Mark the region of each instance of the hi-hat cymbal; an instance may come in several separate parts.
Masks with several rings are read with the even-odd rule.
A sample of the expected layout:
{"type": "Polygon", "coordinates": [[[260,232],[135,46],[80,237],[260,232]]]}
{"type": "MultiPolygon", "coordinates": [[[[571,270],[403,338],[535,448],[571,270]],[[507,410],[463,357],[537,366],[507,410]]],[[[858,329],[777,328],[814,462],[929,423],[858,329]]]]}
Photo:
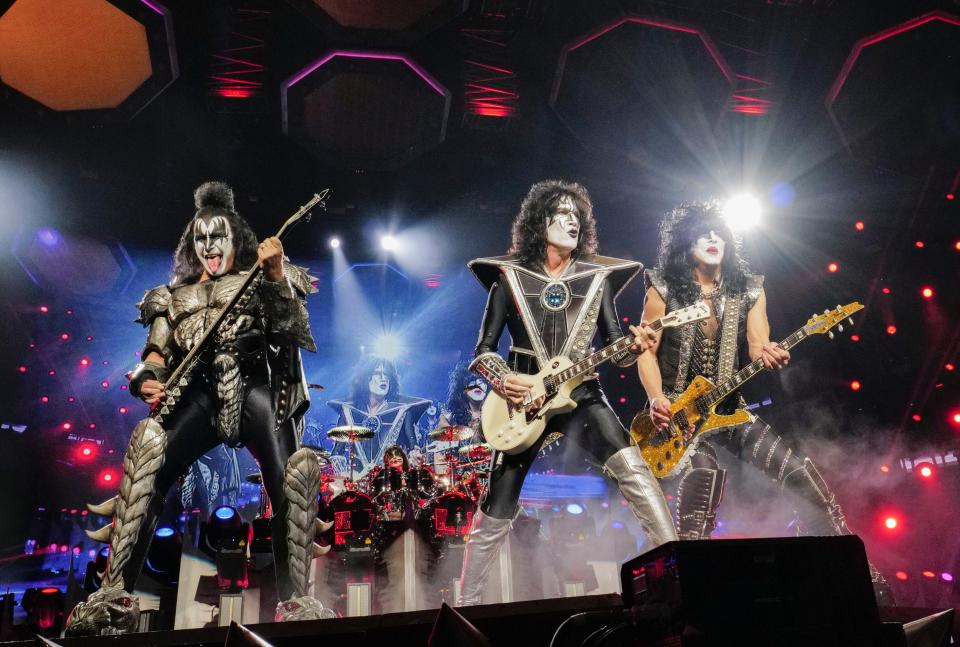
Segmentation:
{"type": "Polygon", "coordinates": [[[428,433],[429,439],[450,442],[455,442],[467,440],[473,436],[474,432],[470,427],[461,425],[448,426],[441,427],[428,433]]]}
{"type": "Polygon", "coordinates": [[[369,428],[360,426],[348,425],[334,427],[327,431],[327,437],[338,442],[355,442],[359,440],[365,440],[374,437],[374,432],[369,428]]]}
{"type": "Polygon", "coordinates": [[[312,450],[320,461],[322,465],[327,465],[330,461],[331,453],[327,450],[322,447],[313,445],[307,445],[306,444],[302,445],[302,449],[303,448],[312,450]]]}

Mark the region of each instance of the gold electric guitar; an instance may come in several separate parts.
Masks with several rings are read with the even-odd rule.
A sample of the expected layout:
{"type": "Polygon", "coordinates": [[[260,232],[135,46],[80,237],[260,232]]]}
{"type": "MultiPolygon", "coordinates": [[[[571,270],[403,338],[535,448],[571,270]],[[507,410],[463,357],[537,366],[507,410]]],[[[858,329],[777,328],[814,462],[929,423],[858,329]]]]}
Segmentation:
{"type": "MultiPolygon", "coordinates": [[[[486,442],[494,449],[509,454],[517,454],[531,447],[543,433],[549,421],[553,416],[571,411],[578,406],[571,396],[572,391],[582,383],[584,375],[593,372],[596,366],[628,349],[634,342],[633,336],[624,336],[606,347],[576,362],[564,356],[557,356],[549,360],[538,374],[529,376],[535,385],[525,397],[522,405],[514,405],[496,392],[491,392],[484,402],[481,413],[481,426],[486,442]],[[534,406],[541,397],[545,400],[539,407],[534,406]]],[[[702,301],[670,313],[652,323],[649,327],[655,332],[665,328],[694,323],[710,317],[709,305],[702,301]]]]}
{"type": "MultiPolygon", "coordinates": [[[[750,422],[752,416],[744,409],[739,409],[728,415],[716,414],[716,407],[728,396],[764,368],[762,360],[757,359],[727,379],[715,385],[702,376],[695,377],[689,386],[672,402],[670,411],[671,423],[665,429],[657,429],[651,420],[648,409],[639,412],[632,421],[630,432],[640,449],[643,456],[659,479],[677,474],[689,460],[689,449],[709,432],[750,422]]],[[[825,333],[864,307],[858,302],[854,302],[814,316],[801,328],[779,343],[780,348],[788,350],[811,335],[825,333]]]]}

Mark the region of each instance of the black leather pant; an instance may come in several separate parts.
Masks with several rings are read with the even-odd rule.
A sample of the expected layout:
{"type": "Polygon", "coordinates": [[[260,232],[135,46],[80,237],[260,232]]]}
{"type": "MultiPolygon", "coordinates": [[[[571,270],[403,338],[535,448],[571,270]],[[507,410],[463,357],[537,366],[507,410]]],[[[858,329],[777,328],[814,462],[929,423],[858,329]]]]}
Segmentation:
{"type": "Polygon", "coordinates": [[[572,412],[556,416],[551,419],[546,431],[537,442],[522,453],[512,455],[495,452],[491,460],[494,467],[491,472],[488,491],[480,507],[483,513],[499,519],[510,518],[515,512],[525,478],[547,435],[552,432],[562,432],[566,438],[576,443],[603,465],[613,454],[631,445],[629,435],[607,401],[598,381],[590,380],[577,387],[571,395],[578,406],[572,412]]]}
{"type": "Polygon", "coordinates": [[[802,534],[829,535],[849,533],[839,507],[811,461],[795,450],[758,417],[751,423],[716,432],[700,443],[691,458],[691,462],[678,487],[678,532],[683,539],[707,539],[715,526],[716,514],[725,484],[725,470],[721,469],[714,446],[723,447],[739,459],[755,467],[786,492],[810,503],[812,507],[797,508],[802,534]]]}
{"type": "MultiPolygon", "coordinates": [[[[154,492],[134,547],[132,556],[122,574],[125,587],[132,592],[137,577],[142,569],[158,518],[163,509],[166,493],[197,459],[220,443],[215,426],[216,398],[211,388],[201,382],[190,387],[171,416],[163,425],[168,440],[163,464],[157,474],[154,492]]],[[[239,439],[250,451],[259,465],[267,493],[273,506],[275,522],[272,526],[273,550],[278,582],[278,592],[282,601],[291,597],[293,590],[287,570],[286,547],[285,499],[283,485],[284,473],[287,461],[297,447],[296,433],[291,422],[275,432],[271,393],[268,385],[262,382],[247,387],[242,409],[239,439]]]]}

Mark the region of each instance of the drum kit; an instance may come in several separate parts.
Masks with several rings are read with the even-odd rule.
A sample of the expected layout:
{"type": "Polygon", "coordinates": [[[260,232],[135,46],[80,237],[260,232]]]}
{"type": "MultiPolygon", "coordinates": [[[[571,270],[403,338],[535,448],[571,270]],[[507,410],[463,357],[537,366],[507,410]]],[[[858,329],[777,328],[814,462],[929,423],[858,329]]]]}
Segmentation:
{"type": "Polygon", "coordinates": [[[430,439],[450,442],[451,448],[439,451],[433,466],[415,465],[407,469],[394,465],[377,466],[362,478],[354,479],[352,455],[354,443],[372,438],[375,432],[365,427],[349,425],[334,427],[327,432],[327,437],[347,446],[348,474],[336,474],[325,450],[315,448],[325,467],[321,477],[321,493],[320,518],[333,523],[331,544],[334,550],[352,553],[372,552],[377,550],[381,541],[398,527],[408,524],[417,528],[430,542],[465,541],[473,514],[486,486],[487,470],[482,468],[490,461],[490,447],[484,443],[461,446],[456,445],[473,437],[474,433],[469,427],[455,426],[443,427],[429,433],[430,439]]]}

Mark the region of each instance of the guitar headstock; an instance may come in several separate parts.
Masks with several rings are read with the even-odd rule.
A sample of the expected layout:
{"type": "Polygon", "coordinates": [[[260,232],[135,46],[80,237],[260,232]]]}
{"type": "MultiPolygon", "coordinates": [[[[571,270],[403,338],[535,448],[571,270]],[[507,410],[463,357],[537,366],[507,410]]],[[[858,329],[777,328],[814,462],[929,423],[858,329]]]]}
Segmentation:
{"type": "Polygon", "coordinates": [[[280,236],[293,226],[302,220],[305,221],[310,221],[310,211],[319,204],[322,209],[326,207],[325,202],[330,193],[330,189],[325,187],[321,192],[314,194],[312,198],[304,205],[299,208],[296,212],[285,221],[280,231],[280,236]]]}
{"type": "MultiPolygon", "coordinates": [[[[834,310],[825,310],[823,314],[812,316],[804,327],[806,334],[828,334],[832,338],[833,334],[830,330],[847,319],[852,323],[851,315],[860,310],[865,306],[858,302],[853,302],[843,306],[838,305],[834,310]]],[[[839,325],[839,331],[842,332],[842,325],[839,325]]]]}
{"type": "Polygon", "coordinates": [[[699,301],[691,305],[671,312],[665,315],[659,320],[663,328],[674,327],[697,322],[705,319],[710,316],[710,309],[708,304],[703,301],[699,301]]]}

